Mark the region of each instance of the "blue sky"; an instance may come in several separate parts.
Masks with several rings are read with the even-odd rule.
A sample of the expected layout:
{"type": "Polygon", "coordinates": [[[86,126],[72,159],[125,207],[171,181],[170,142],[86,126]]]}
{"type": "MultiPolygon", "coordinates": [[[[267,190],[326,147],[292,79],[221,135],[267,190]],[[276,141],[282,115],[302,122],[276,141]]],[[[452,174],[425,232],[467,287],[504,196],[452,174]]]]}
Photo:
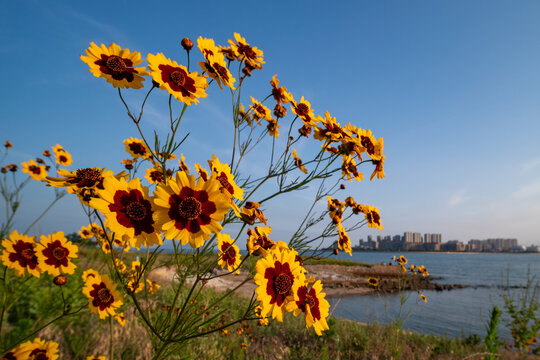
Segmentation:
{"type": "MultiPolygon", "coordinates": [[[[9,139],[15,144],[10,159],[12,163],[26,161],[59,142],[74,156],[72,168],[100,166],[119,170],[124,154],[122,140],[137,135],[112,87],[103,80],[93,77],[79,57],[91,42],[119,45],[144,54],[161,52],[182,62],[185,57],[179,43],[182,38],[212,37],[221,45],[237,31],[265,52],[266,67],[252,77],[245,93],[261,99],[269,92],[268,82],[275,73],[296,98],[307,97],[318,115],[327,110],[342,124],[350,122],[385,138],[386,179],[352,185],[347,188],[358,201],[379,207],[385,227],[381,235],[410,231],[443,233],[443,240],[500,237],[516,237],[521,244],[540,244],[540,65],[540,3],[536,1],[406,1],[371,1],[343,2],[338,5],[323,1],[299,2],[174,2],[170,1],[136,2],[3,1],[0,19],[0,38],[4,84],[0,95],[2,141],[9,139]]],[[[190,164],[210,158],[213,153],[228,159],[232,133],[227,95],[211,89],[209,96],[187,113],[184,124],[191,135],[183,150],[190,164]]],[[[37,231],[76,231],[85,221],[76,198],[67,197],[42,220],[37,231]]],[[[267,206],[267,216],[278,237],[285,237],[292,228],[288,208],[309,196],[305,194],[267,206]]],[[[21,229],[53,197],[38,184],[31,184],[24,196],[18,224],[21,229]]],[[[163,90],[149,104],[144,130],[165,131],[168,99],[163,90]]],[[[366,229],[360,230],[352,239],[380,233],[366,229]]],[[[139,92],[128,92],[130,104],[137,104],[139,92]]]]}

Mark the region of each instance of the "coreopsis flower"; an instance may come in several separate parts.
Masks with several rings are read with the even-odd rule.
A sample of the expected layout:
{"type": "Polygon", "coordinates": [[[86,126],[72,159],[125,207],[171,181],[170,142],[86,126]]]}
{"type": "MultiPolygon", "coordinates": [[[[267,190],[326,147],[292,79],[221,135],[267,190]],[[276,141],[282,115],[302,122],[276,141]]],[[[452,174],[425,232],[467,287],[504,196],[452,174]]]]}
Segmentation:
{"type": "Polygon", "coordinates": [[[72,274],[75,272],[76,265],[70,260],[77,257],[78,247],[66,239],[62,230],[47,236],[41,234],[40,242],[36,248],[36,254],[42,271],[46,271],[50,274],[54,276],[60,275],[61,273],[72,274]]]}
{"type": "Polygon", "coordinates": [[[154,168],[150,168],[146,169],[146,173],[145,178],[146,179],[152,184],[156,184],[163,183],[164,179],[163,172],[160,168],[156,167],[152,167],[154,168]]]}
{"type": "Polygon", "coordinates": [[[83,281],[85,282],[90,278],[96,278],[96,279],[101,276],[100,275],[96,270],[92,269],[88,269],[83,272],[82,276],[81,276],[83,281]]]}
{"type": "Polygon", "coordinates": [[[267,225],[267,219],[265,218],[264,214],[260,209],[260,204],[256,202],[252,201],[247,201],[242,208],[241,213],[241,219],[250,225],[252,225],[255,223],[255,219],[267,225]]]}
{"type": "Polygon", "coordinates": [[[219,250],[218,257],[218,265],[223,268],[227,268],[229,272],[234,272],[235,270],[238,275],[240,272],[239,268],[241,261],[241,257],[238,246],[234,242],[231,238],[229,234],[217,234],[217,245],[219,250]]]}
{"type": "Polygon", "coordinates": [[[161,286],[157,283],[151,280],[148,279],[146,280],[148,292],[151,294],[154,294],[161,286]]]}
{"type": "Polygon", "coordinates": [[[125,263],[120,259],[119,258],[115,258],[115,266],[119,273],[124,273],[127,269],[127,267],[125,263]]]}
{"type": "Polygon", "coordinates": [[[250,97],[252,104],[251,106],[250,104],[249,110],[251,113],[253,119],[260,125],[259,119],[264,119],[268,121],[272,120],[272,116],[270,110],[265,106],[261,103],[252,97],[250,97]]]}
{"type": "Polygon", "coordinates": [[[200,178],[201,178],[205,181],[207,181],[210,177],[206,169],[202,168],[199,164],[195,163],[195,168],[197,172],[198,173],[200,178]]]}
{"type": "Polygon", "coordinates": [[[318,140],[325,141],[336,142],[342,140],[346,135],[341,125],[337,122],[335,117],[332,117],[328,111],[325,111],[325,118],[319,117],[321,126],[316,126],[315,129],[314,138],[318,140]]]}
{"type": "Polygon", "coordinates": [[[263,56],[263,51],[255,47],[251,47],[243,37],[238,33],[234,33],[234,40],[229,39],[228,41],[237,58],[241,61],[243,61],[248,65],[255,69],[262,69],[264,63],[263,56]]]}
{"type": "Polygon", "coordinates": [[[307,284],[300,286],[297,290],[296,310],[294,311],[294,315],[296,316],[303,312],[305,314],[306,328],[313,327],[317,335],[321,336],[322,332],[329,329],[326,319],[329,314],[329,310],[330,306],[328,302],[325,298],[326,294],[322,292],[322,284],[320,280],[317,280],[309,289],[307,284]]]}
{"type": "Polygon", "coordinates": [[[362,207],[362,211],[364,212],[366,220],[368,224],[368,227],[376,228],[380,230],[384,229],[383,228],[381,224],[381,220],[379,210],[373,206],[369,205],[361,205],[362,207]]]}
{"type": "Polygon", "coordinates": [[[378,287],[380,282],[379,281],[377,278],[373,277],[369,277],[367,281],[370,286],[374,287],[378,287]]]}
{"type": "Polygon", "coordinates": [[[272,118],[272,119],[269,120],[267,126],[268,132],[272,137],[277,138],[279,137],[279,125],[277,121],[277,120],[272,118]]]}
{"type": "MultiPolygon", "coordinates": [[[[117,313],[114,317],[114,318],[120,325],[120,326],[124,327],[126,323],[126,319],[124,314],[123,312],[121,313],[117,313]]],[[[105,360],[104,356],[103,359],[105,360]]]]}
{"type": "Polygon", "coordinates": [[[125,146],[126,152],[127,152],[136,159],[140,157],[141,158],[146,159],[150,158],[151,154],[150,149],[146,145],[143,140],[131,137],[129,139],[125,139],[123,142],[125,146]]]}
{"type": "Polygon", "coordinates": [[[370,182],[375,176],[380,179],[385,178],[384,165],[385,156],[383,154],[379,160],[372,160],[372,162],[375,166],[375,168],[373,172],[370,177],[370,182]]]}
{"type": "Polygon", "coordinates": [[[87,276],[82,290],[83,294],[89,299],[89,306],[91,311],[99,316],[101,320],[109,316],[116,316],[116,311],[123,303],[119,293],[116,289],[116,286],[105,273],[104,275],[97,274],[96,276],[87,276]]]}
{"type": "Polygon", "coordinates": [[[17,276],[24,276],[27,272],[32,275],[39,278],[42,271],[37,255],[37,248],[36,238],[21,234],[14,230],[7,239],[2,239],[2,246],[3,250],[1,258],[2,261],[5,266],[14,270],[17,276]]]}
{"type": "Polygon", "coordinates": [[[419,292],[419,294],[418,292],[419,296],[424,303],[427,303],[427,299],[425,295],[423,293],[419,292]]]}
{"type": "Polygon", "coordinates": [[[422,265],[417,267],[418,273],[422,275],[422,277],[427,277],[429,276],[429,272],[428,271],[425,267],[426,266],[422,265]]]}
{"type": "Polygon", "coordinates": [[[269,314],[282,323],[284,310],[289,311],[294,311],[296,307],[295,301],[298,301],[298,288],[305,284],[305,277],[303,268],[296,259],[296,252],[278,247],[276,247],[273,251],[257,261],[255,269],[256,273],[254,277],[254,281],[258,286],[255,291],[257,294],[257,298],[262,306],[261,315],[265,316],[269,314]]]}
{"type": "Polygon", "coordinates": [[[55,159],[57,164],[63,166],[68,166],[72,164],[72,158],[70,153],[63,149],[61,149],[55,152],[55,159]]]}
{"type": "Polygon", "coordinates": [[[374,160],[378,160],[382,154],[378,155],[376,147],[379,146],[377,142],[370,129],[366,130],[358,128],[356,132],[356,136],[358,137],[360,144],[365,152],[374,160]]]}
{"type": "Polygon", "coordinates": [[[253,120],[249,112],[250,111],[246,112],[243,104],[240,104],[240,106],[238,110],[238,123],[241,124],[245,121],[247,122],[250,127],[252,124],[252,120],[253,120]]]}
{"type": "Polygon", "coordinates": [[[341,223],[343,216],[343,215],[345,204],[336,199],[331,197],[332,196],[327,196],[328,202],[327,208],[329,212],[329,215],[335,225],[336,224],[341,223]]]}
{"type": "Polygon", "coordinates": [[[304,173],[307,174],[307,170],[305,166],[305,165],[302,164],[302,160],[298,157],[295,149],[293,149],[292,154],[293,157],[295,161],[296,166],[304,173]]]}
{"type": "Polygon", "coordinates": [[[270,82],[271,87],[272,85],[272,94],[275,100],[278,104],[284,104],[292,102],[294,100],[292,94],[289,92],[287,90],[284,86],[279,86],[279,81],[277,78],[277,73],[276,76],[275,74],[270,82]]]}
{"type": "Polygon", "coordinates": [[[127,286],[129,291],[135,294],[138,293],[144,289],[144,283],[140,281],[141,280],[134,277],[136,276],[132,275],[129,280],[127,286]]]}
{"type": "Polygon", "coordinates": [[[291,101],[291,109],[294,114],[301,118],[305,125],[314,125],[318,121],[315,117],[313,109],[311,109],[311,105],[309,101],[305,100],[302,95],[300,102],[291,101]]]}
{"type": "Polygon", "coordinates": [[[254,255],[258,255],[262,254],[266,256],[268,250],[270,250],[276,243],[269,238],[270,231],[272,231],[272,227],[261,227],[255,226],[254,229],[248,229],[247,232],[248,236],[247,243],[247,248],[250,254],[254,255]]]}
{"type": "Polygon", "coordinates": [[[35,360],[55,360],[59,358],[58,349],[58,343],[51,341],[46,341],[39,338],[35,338],[34,340],[28,341],[18,346],[16,351],[14,353],[14,359],[35,360]]]}
{"type": "Polygon", "coordinates": [[[243,194],[244,190],[237,186],[237,185],[232,174],[231,169],[228,164],[220,162],[218,158],[214,155],[212,155],[212,160],[209,160],[208,163],[212,172],[212,176],[218,180],[221,185],[221,191],[228,196],[243,200],[243,194]]]}
{"type": "MultiPolygon", "coordinates": [[[[89,356],[85,359],[88,360],[107,360],[105,356],[89,356]]],[[[116,317],[115,318],[116,320],[116,317]]]]}
{"type": "Polygon", "coordinates": [[[342,157],[342,167],[341,165],[342,173],[342,179],[348,178],[347,179],[352,182],[353,178],[359,182],[363,180],[363,173],[359,172],[356,164],[353,158],[349,156],[346,156],[342,157]]]}
{"type": "Polygon", "coordinates": [[[189,169],[187,165],[186,164],[186,159],[184,156],[184,154],[180,154],[180,159],[176,158],[178,161],[179,166],[180,164],[180,171],[182,171],[186,173],[189,173],[189,169]]]}
{"type": "Polygon", "coordinates": [[[28,162],[24,162],[22,163],[23,169],[21,170],[25,173],[29,174],[32,179],[38,181],[40,181],[46,178],[47,174],[46,167],[42,165],[38,165],[34,160],[29,160],[28,162]]]}
{"type": "Polygon", "coordinates": [[[229,46],[230,47],[220,46],[218,45],[219,50],[225,57],[229,61],[234,61],[236,58],[236,54],[234,50],[229,46]]]}
{"type": "Polygon", "coordinates": [[[234,91],[234,83],[236,80],[231,74],[225,61],[223,54],[215,44],[213,39],[208,39],[200,37],[197,40],[198,48],[204,56],[206,62],[198,62],[204,72],[205,70],[209,76],[217,82],[221,90],[223,85],[228,86],[234,91]]]}
{"type": "Polygon", "coordinates": [[[203,98],[207,97],[205,90],[208,86],[205,76],[200,75],[196,72],[189,72],[185,66],[179,64],[175,61],[167,58],[161,53],[156,54],[158,55],[148,54],[147,59],[152,77],[156,82],[160,84],[160,89],[165,89],[178,100],[188,105],[199,102],[198,98],[203,98]]]}
{"type": "Polygon", "coordinates": [[[97,224],[93,223],[87,226],[82,226],[78,233],[81,237],[83,239],[89,239],[95,236],[95,234],[93,230],[94,227],[97,227],[97,224]]]}
{"type": "Polygon", "coordinates": [[[80,59],[90,67],[90,71],[96,77],[102,77],[116,88],[131,88],[138,89],[143,87],[144,76],[150,75],[143,67],[136,67],[142,63],[141,54],[136,51],[132,52],[128,49],[123,49],[115,43],[111,43],[107,48],[103,43],[100,47],[92,42],[89,48],[85,50],[86,56],[81,55],[80,59]]]}
{"type": "Polygon", "coordinates": [[[165,234],[165,238],[180,240],[183,246],[189,242],[194,249],[202,246],[205,240],[210,238],[211,233],[218,233],[222,228],[220,223],[230,208],[230,200],[220,191],[221,183],[212,177],[207,182],[200,178],[195,183],[195,176],[182,171],[176,173],[176,178],[171,178],[166,184],[159,184],[154,193],[154,202],[156,206],[156,218],[160,228],[165,234]]]}
{"type": "Polygon", "coordinates": [[[138,249],[142,246],[162,245],[162,240],[154,219],[154,207],[151,199],[148,194],[148,188],[141,185],[139,178],[134,178],[128,182],[122,178],[119,180],[114,177],[106,177],[103,182],[104,190],[98,190],[99,198],[95,198],[90,201],[90,206],[100,211],[106,218],[105,225],[114,233],[117,240],[126,237],[130,245],[138,249]]]}
{"type": "Polygon", "coordinates": [[[352,256],[352,252],[351,241],[349,237],[341,223],[338,223],[338,237],[339,235],[338,242],[338,248],[346,252],[351,256],[352,256]]]}

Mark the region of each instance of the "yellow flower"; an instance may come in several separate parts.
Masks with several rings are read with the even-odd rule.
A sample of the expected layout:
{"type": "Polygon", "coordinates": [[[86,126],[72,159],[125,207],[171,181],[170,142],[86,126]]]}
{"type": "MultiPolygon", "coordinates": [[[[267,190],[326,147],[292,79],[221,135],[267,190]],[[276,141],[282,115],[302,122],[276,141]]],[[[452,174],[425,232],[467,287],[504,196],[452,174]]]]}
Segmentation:
{"type": "Polygon", "coordinates": [[[377,141],[370,130],[364,130],[359,128],[356,132],[356,135],[363,150],[366,151],[369,156],[374,160],[379,160],[382,154],[382,148],[383,144],[382,142],[382,138],[379,138],[380,142],[377,141]]]}
{"type": "Polygon", "coordinates": [[[407,264],[408,262],[408,261],[405,256],[401,255],[399,258],[399,263],[403,264],[407,264]]]}
{"type": "Polygon", "coordinates": [[[353,178],[359,182],[363,180],[363,173],[359,172],[358,172],[356,163],[355,162],[353,158],[349,156],[346,156],[342,157],[342,179],[345,179],[345,176],[351,183],[353,178]]]}
{"type": "Polygon", "coordinates": [[[229,272],[237,271],[235,272],[239,275],[241,270],[237,269],[240,265],[241,261],[241,257],[238,246],[234,244],[234,242],[228,234],[217,234],[217,245],[219,250],[218,257],[218,265],[223,268],[227,268],[229,272]]]}
{"type": "Polygon", "coordinates": [[[298,157],[295,149],[293,149],[292,154],[293,157],[295,161],[296,166],[304,173],[307,174],[307,170],[305,166],[305,165],[302,164],[302,160],[298,157]]]}
{"type": "Polygon", "coordinates": [[[272,120],[272,116],[270,110],[265,106],[261,103],[252,97],[250,97],[252,104],[249,109],[252,114],[252,118],[260,125],[259,119],[264,119],[268,121],[272,120]]]}
{"type": "Polygon", "coordinates": [[[154,208],[152,204],[152,200],[148,194],[148,188],[140,184],[139,178],[134,178],[128,182],[124,179],[117,180],[115,177],[108,177],[103,181],[104,190],[98,190],[99,198],[95,198],[91,200],[90,205],[101,212],[106,218],[105,224],[115,235],[115,239],[121,239],[125,237],[133,247],[139,249],[141,245],[148,246],[162,244],[162,240],[155,224],[154,215],[154,208]]]}
{"type": "Polygon", "coordinates": [[[263,317],[269,314],[282,323],[283,317],[283,311],[294,311],[297,307],[295,303],[298,298],[297,291],[300,286],[304,285],[305,281],[304,271],[300,264],[296,259],[296,252],[288,249],[283,249],[279,247],[275,247],[273,251],[257,261],[255,269],[256,273],[254,280],[258,286],[256,289],[257,297],[262,307],[261,314],[263,317]]]}
{"type": "Polygon", "coordinates": [[[70,260],[73,258],[77,258],[78,247],[65,238],[63,231],[59,231],[47,236],[41,235],[40,242],[36,249],[38,260],[42,271],[46,271],[50,274],[54,276],[60,275],[61,273],[72,274],[75,272],[76,265],[70,260]]]}
{"type": "Polygon", "coordinates": [[[95,223],[93,223],[87,226],[82,226],[80,230],[78,232],[81,237],[82,238],[86,240],[97,236],[97,232],[96,231],[99,226],[95,223]]]}
{"type": "Polygon", "coordinates": [[[152,184],[156,184],[163,183],[164,179],[163,175],[163,171],[160,168],[156,167],[152,167],[154,168],[150,168],[146,169],[146,173],[145,178],[146,179],[152,184]]]}
{"type": "Polygon", "coordinates": [[[277,120],[272,118],[272,119],[269,120],[267,125],[268,133],[275,138],[278,138],[279,134],[279,125],[277,122],[277,120]]]}
{"type": "Polygon", "coordinates": [[[186,173],[189,173],[190,171],[189,167],[187,166],[185,162],[185,158],[182,152],[180,155],[180,159],[177,158],[178,161],[180,166],[180,170],[178,171],[182,171],[186,173]]]}
{"type": "Polygon", "coordinates": [[[309,101],[305,100],[302,95],[300,102],[291,101],[291,108],[292,112],[302,119],[303,123],[307,125],[314,125],[316,121],[313,109],[311,109],[311,105],[309,101]]]}
{"type": "Polygon", "coordinates": [[[92,269],[88,269],[84,271],[81,277],[82,277],[83,281],[86,282],[88,278],[96,278],[100,277],[99,273],[96,270],[92,269]]]}
{"type": "Polygon", "coordinates": [[[27,272],[34,276],[39,278],[42,272],[37,255],[37,249],[36,238],[21,234],[20,234],[15,230],[10,234],[8,239],[3,239],[2,244],[3,250],[1,258],[2,261],[5,266],[14,270],[17,276],[24,276],[26,272],[27,272]]]}
{"type": "Polygon", "coordinates": [[[294,100],[292,94],[288,92],[286,88],[283,86],[279,86],[279,81],[277,78],[277,73],[276,76],[275,74],[270,82],[271,87],[272,85],[272,94],[275,100],[278,104],[284,104],[292,102],[294,100]]]}
{"type": "Polygon", "coordinates": [[[64,166],[68,166],[72,164],[72,159],[71,154],[66,151],[62,149],[60,150],[55,152],[55,159],[57,164],[60,165],[64,166]]]}
{"type": "Polygon", "coordinates": [[[147,284],[148,291],[150,294],[154,294],[160,287],[161,286],[157,283],[151,280],[148,279],[146,280],[147,284]]]}
{"type": "Polygon", "coordinates": [[[362,205],[362,211],[364,212],[366,220],[368,223],[368,227],[375,228],[382,230],[383,228],[381,221],[380,214],[378,209],[370,205],[362,205]]]}
{"type": "Polygon", "coordinates": [[[384,155],[378,160],[372,160],[372,162],[375,166],[375,168],[371,176],[370,177],[370,182],[376,176],[380,179],[385,178],[384,165],[385,156],[384,155]]]}
{"type": "Polygon", "coordinates": [[[374,287],[378,287],[379,285],[379,281],[378,279],[373,277],[369,277],[367,281],[370,286],[374,287]]]}
{"type": "MultiPolygon", "coordinates": [[[[89,356],[85,359],[88,360],[107,360],[105,356],[89,356]]],[[[119,322],[123,327],[122,322],[121,324],[119,320],[119,322]]],[[[115,319],[117,319],[118,320],[116,316],[115,319]]],[[[125,325],[125,320],[124,323],[125,325]]]]}
{"type": "Polygon", "coordinates": [[[82,291],[85,296],[89,299],[89,305],[91,312],[95,313],[102,319],[107,317],[116,315],[116,311],[123,303],[119,293],[116,289],[116,285],[109,279],[108,275],[98,275],[96,276],[87,276],[82,291]]]}
{"type": "Polygon", "coordinates": [[[131,137],[123,141],[126,151],[135,159],[140,157],[144,159],[148,159],[151,155],[151,151],[146,145],[143,140],[131,137]]]}
{"type": "Polygon", "coordinates": [[[265,218],[264,214],[260,209],[260,204],[256,202],[250,201],[246,201],[245,205],[242,208],[241,212],[241,216],[242,220],[250,225],[254,224],[256,219],[266,225],[268,220],[265,218]]]}
{"type": "Polygon", "coordinates": [[[270,250],[276,243],[268,237],[273,228],[269,227],[261,227],[255,226],[254,229],[247,229],[248,238],[247,243],[247,248],[250,254],[257,255],[263,254],[263,256],[266,256],[268,250],[270,250]]]}
{"type": "Polygon", "coordinates": [[[205,62],[198,62],[204,72],[205,70],[209,76],[217,82],[221,90],[223,85],[228,86],[234,91],[234,83],[236,80],[231,74],[224,59],[224,55],[214,43],[214,39],[208,39],[199,37],[197,41],[198,47],[205,57],[205,62]]]}
{"type": "Polygon", "coordinates": [[[338,236],[339,234],[338,243],[338,248],[346,252],[351,256],[352,256],[352,252],[351,241],[348,235],[343,227],[341,223],[338,223],[338,236]]]}
{"type": "Polygon", "coordinates": [[[427,303],[427,299],[423,293],[419,292],[419,295],[422,301],[426,303],[427,303]]]}
{"type": "Polygon", "coordinates": [[[229,43],[237,58],[241,61],[243,61],[255,69],[262,69],[262,64],[264,64],[263,55],[263,51],[255,47],[251,47],[243,37],[238,33],[234,33],[234,40],[228,40],[229,43]]]}
{"type": "Polygon", "coordinates": [[[341,141],[346,135],[346,134],[340,124],[336,121],[335,117],[331,117],[330,113],[327,110],[325,113],[325,118],[319,117],[322,127],[317,126],[315,129],[314,138],[323,141],[327,140],[331,142],[341,141]]]}
{"type": "Polygon", "coordinates": [[[200,175],[198,176],[204,180],[204,181],[208,181],[208,180],[210,177],[206,169],[202,168],[198,163],[195,163],[195,168],[197,172],[200,175]]]}
{"type": "Polygon", "coordinates": [[[156,55],[148,54],[147,59],[153,80],[160,84],[160,89],[165,89],[178,100],[188,105],[199,102],[198,98],[205,98],[207,95],[205,91],[208,85],[205,77],[200,75],[196,72],[189,72],[185,66],[180,65],[176,62],[165,57],[161,52],[156,55]]]}
{"type": "Polygon", "coordinates": [[[228,164],[220,162],[218,158],[214,155],[212,155],[212,160],[207,161],[212,171],[212,176],[218,180],[221,185],[221,191],[227,196],[236,198],[243,201],[243,194],[244,190],[237,186],[234,180],[234,176],[232,175],[231,170],[228,164]]]}
{"type": "Polygon", "coordinates": [[[14,358],[18,360],[55,360],[59,358],[58,349],[58,343],[51,341],[46,341],[39,338],[35,338],[34,340],[28,341],[20,345],[17,349],[14,354],[14,358]]]}
{"type": "Polygon", "coordinates": [[[23,162],[22,164],[23,168],[22,172],[29,174],[32,179],[38,181],[40,181],[46,178],[47,174],[46,167],[42,165],[38,165],[34,160],[30,160],[27,162],[23,162]]]}
{"type": "Polygon", "coordinates": [[[330,306],[328,302],[325,298],[326,294],[322,292],[322,284],[320,280],[317,280],[308,291],[307,284],[300,286],[297,290],[297,297],[296,304],[297,308],[294,312],[295,317],[304,311],[306,323],[306,328],[313,327],[317,335],[321,336],[322,332],[329,329],[326,319],[329,314],[329,310],[330,306]]]}
{"type": "MultiPolygon", "coordinates": [[[[119,313],[113,317],[122,327],[124,327],[126,323],[126,319],[124,313],[122,312],[123,313],[119,313]]],[[[104,360],[106,360],[104,356],[103,359],[104,360]]]]}
{"type": "Polygon", "coordinates": [[[145,68],[136,66],[142,63],[141,54],[135,51],[131,52],[127,49],[123,49],[115,43],[111,43],[108,48],[102,43],[100,48],[92,41],[89,48],[85,50],[87,56],[80,55],[81,60],[87,64],[94,76],[104,78],[116,88],[131,88],[138,89],[143,87],[144,76],[149,75],[145,68]]]}
{"type": "Polygon", "coordinates": [[[218,233],[222,228],[220,223],[230,208],[230,200],[220,192],[220,182],[212,178],[207,181],[200,178],[195,183],[195,176],[182,171],[176,173],[176,178],[171,178],[166,184],[159,184],[154,193],[154,202],[157,207],[156,212],[157,223],[165,234],[165,238],[180,240],[183,246],[189,242],[194,249],[202,246],[205,240],[210,238],[211,233],[218,233]]]}

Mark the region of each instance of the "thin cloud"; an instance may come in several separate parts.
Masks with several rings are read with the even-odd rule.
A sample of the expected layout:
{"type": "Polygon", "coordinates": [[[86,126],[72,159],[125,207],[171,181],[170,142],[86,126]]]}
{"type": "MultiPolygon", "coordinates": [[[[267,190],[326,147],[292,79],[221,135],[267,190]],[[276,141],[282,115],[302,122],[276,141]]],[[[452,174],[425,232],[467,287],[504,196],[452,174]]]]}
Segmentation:
{"type": "Polygon", "coordinates": [[[456,191],[450,198],[448,202],[449,206],[456,206],[468,200],[469,200],[469,198],[466,194],[466,190],[463,189],[456,191]]]}

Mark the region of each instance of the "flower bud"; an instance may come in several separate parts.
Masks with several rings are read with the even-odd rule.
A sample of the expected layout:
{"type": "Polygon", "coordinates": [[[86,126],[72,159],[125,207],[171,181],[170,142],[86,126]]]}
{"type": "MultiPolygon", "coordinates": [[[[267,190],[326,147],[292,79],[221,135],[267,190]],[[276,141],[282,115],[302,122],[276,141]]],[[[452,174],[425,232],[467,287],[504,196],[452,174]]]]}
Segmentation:
{"type": "Polygon", "coordinates": [[[67,277],[64,275],[59,275],[55,277],[53,281],[55,285],[61,286],[65,285],[67,282],[67,277]]]}
{"type": "Polygon", "coordinates": [[[44,150],[42,154],[44,155],[42,156],[48,157],[52,156],[51,155],[50,151],[47,149],[45,150],[44,150]]]}
{"type": "Polygon", "coordinates": [[[133,169],[133,165],[128,163],[128,164],[125,165],[125,168],[128,170],[132,170],[133,169]]]}
{"type": "Polygon", "coordinates": [[[7,174],[7,168],[6,167],[2,167],[0,170],[0,172],[5,174],[6,172],[7,174]]]}
{"type": "Polygon", "coordinates": [[[6,141],[4,145],[6,149],[8,149],[12,147],[13,145],[10,141],[6,141]]]}
{"type": "Polygon", "coordinates": [[[338,255],[339,253],[339,251],[336,247],[333,252],[334,255],[338,255]]]}
{"type": "Polygon", "coordinates": [[[40,164],[45,164],[44,160],[40,158],[36,158],[36,162],[40,164]]]}
{"type": "Polygon", "coordinates": [[[345,188],[346,190],[346,185],[345,184],[341,184],[340,187],[340,189],[344,190],[345,188]]]}
{"type": "Polygon", "coordinates": [[[282,118],[286,116],[287,112],[286,108],[280,104],[276,104],[275,108],[274,109],[274,115],[277,117],[282,118]]]}
{"type": "Polygon", "coordinates": [[[192,41],[188,38],[187,37],[182,39],[181,44],[184,49],[189,52],[193,47],[194,45],[192,41]]]}

